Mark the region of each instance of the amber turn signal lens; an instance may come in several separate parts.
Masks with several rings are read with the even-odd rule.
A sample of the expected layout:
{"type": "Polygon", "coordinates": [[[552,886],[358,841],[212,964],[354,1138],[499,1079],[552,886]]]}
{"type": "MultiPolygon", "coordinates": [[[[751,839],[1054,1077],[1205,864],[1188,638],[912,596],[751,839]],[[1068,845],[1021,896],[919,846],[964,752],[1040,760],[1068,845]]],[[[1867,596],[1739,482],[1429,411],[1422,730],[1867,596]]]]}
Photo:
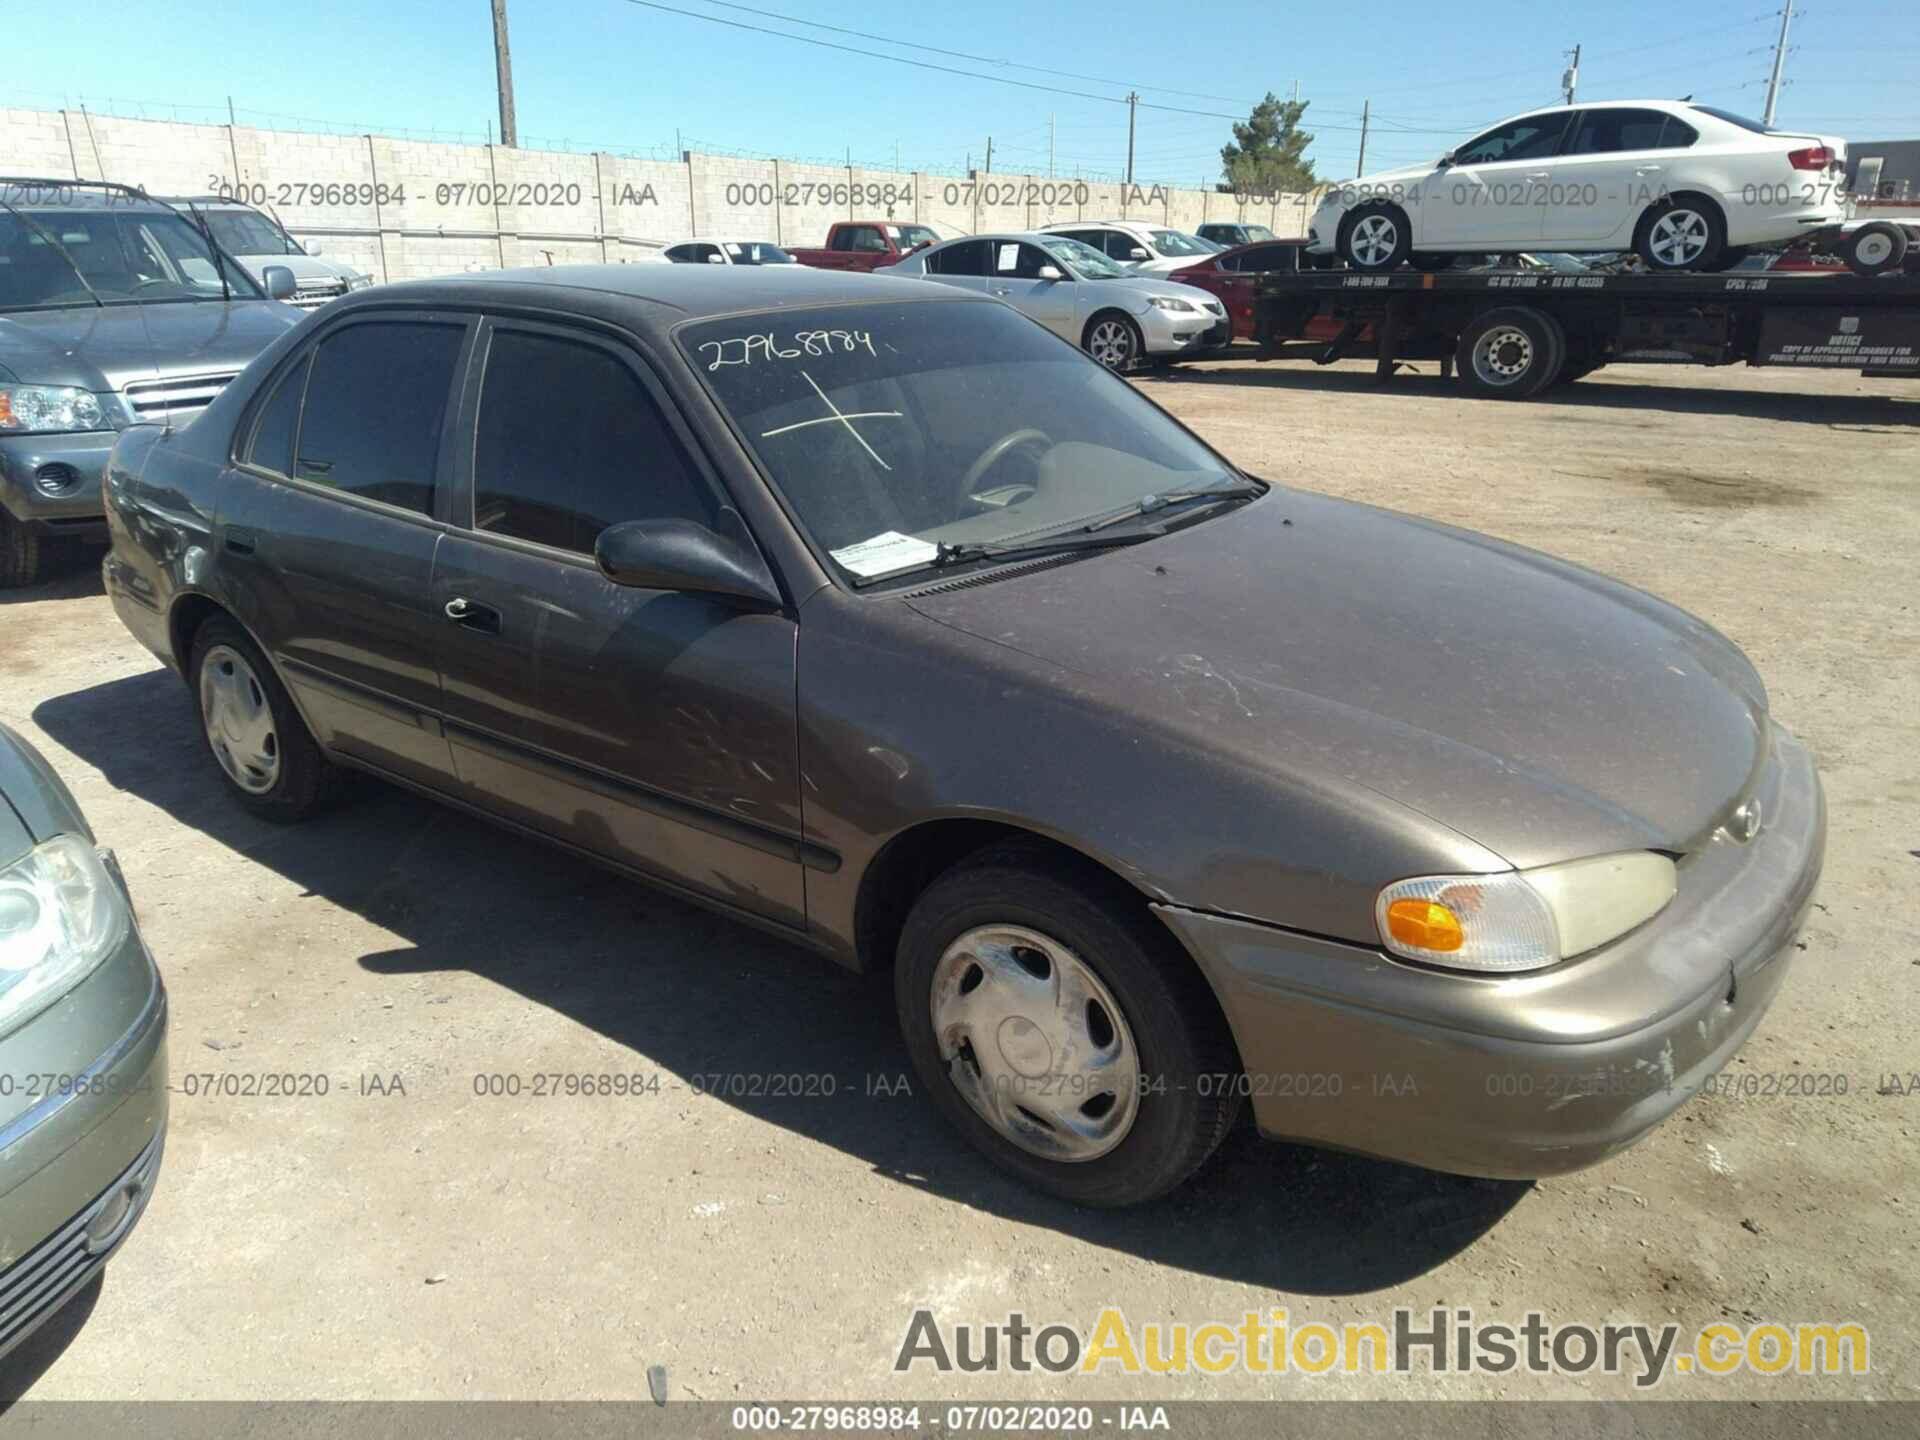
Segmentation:
{"type": "Polygon", "coordinates": [[[1432,951],[1449,952],[1460,949],[1465,939],[1460,921],[1447,906],[1419,898],[1393,901],[1387,908],[1386,917],[1388,932],[1391,937],[1405,945],[1432,951]]]}

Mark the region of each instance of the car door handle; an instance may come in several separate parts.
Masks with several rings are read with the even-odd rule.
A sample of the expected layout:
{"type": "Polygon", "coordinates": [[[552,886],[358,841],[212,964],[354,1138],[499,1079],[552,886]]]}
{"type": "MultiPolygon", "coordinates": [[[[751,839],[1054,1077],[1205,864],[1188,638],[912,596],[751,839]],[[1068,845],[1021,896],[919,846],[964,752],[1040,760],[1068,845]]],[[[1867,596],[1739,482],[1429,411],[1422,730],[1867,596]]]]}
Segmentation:
{"type": "Polygon", "coordinates": [[[455,597],[446,602],[443,612],[449,620],[468,628],[491,634],[499,634],[501,629],[501,616],[498,610],[464,597],[455,597]]]}
{"type": "Polygon", "coordinates": [[[1664,167],[1656,164],[1654,165],[1645,165],[1637,167],[1635,171],[1636,175],[1643,175],[1660,173],[1664,167]]]}
{"type": "Polygon", "coordinates": [[[257,540],[255,533],[247,529],[236,527],[226,527],[223,538],[224,548],[230,552],[241,555],[250,555],[255,553],[257,540]]]}
{"type": "Polygon", "coordinates": [[[1012,293],[1011,287],[990,287],[991,293],[1001,296],[1006,296],[1012,293]]]}
{"type": "Polygon", "coordinates": [[[1537,170],[1539,171],[1529,172],[1524,177],[1529,180],[1544,180],[1550,178],[1552,172],[1548,170],[1537,170]]]}

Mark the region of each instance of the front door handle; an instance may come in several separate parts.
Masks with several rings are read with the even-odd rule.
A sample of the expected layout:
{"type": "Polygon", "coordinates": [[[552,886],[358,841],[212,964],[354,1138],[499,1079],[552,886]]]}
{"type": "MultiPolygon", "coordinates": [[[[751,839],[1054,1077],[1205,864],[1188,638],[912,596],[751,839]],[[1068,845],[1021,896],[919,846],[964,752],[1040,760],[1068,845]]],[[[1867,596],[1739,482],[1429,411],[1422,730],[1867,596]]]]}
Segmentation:
{"type": "Polygon", "coordinates": [[[1637,167],[1635,171],[1636,175],[1658,174],[1663,170],[1663,166],[1655,164],[1656,165],[1645,165],[1637,167]]]}
{"type": "Polygon", "coordinates": [[[1525,177],[1526,178],[1533,181],[1549,179],[1552,172],[1549,170],[1540,170],[1532,172],[1528,172],[1525,177]]]}
{"type": "Polygon", "coordinates": [[[254,532],[245,528],[228,526],[224,530],[224,548],[230,552],[241,555],[255,554],[257,538],[254,532]]]}
{"type": "Polygon", "coordinates": [[[1007,287],[990,287],[991,293],[1001,296],[1006,296],[1012,293],[1011,289],[1007,287]]]}
{"type": "Polygon", "coordinates": [[[490,634],[499,634],[501,629],[501,613],[495,609],[465,597],[455,597],[446,602],[444,609],[445,616],[455,623],[490,634]]]}

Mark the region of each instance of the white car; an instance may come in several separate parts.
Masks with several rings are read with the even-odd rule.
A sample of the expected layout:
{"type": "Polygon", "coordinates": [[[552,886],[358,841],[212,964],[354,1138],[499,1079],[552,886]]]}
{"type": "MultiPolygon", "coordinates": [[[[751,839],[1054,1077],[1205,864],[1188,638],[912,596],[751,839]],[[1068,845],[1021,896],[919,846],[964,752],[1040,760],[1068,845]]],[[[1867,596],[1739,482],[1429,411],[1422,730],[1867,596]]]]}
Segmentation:
{"type": "Polygon", "coordinates": [[[1219,253],[1223,247],[1178,230],[1131,221],[1080,221],[1056,223],[1042,227],[1039,233],[1065,235],[1095,249],[1125,268],[1144,274],[1165,274],[1198,262],[1209,255],[1219,253]]]}
{"type": "Polygon", "coordinates": [[[667,247],[663,257],[674,263],[730,265],[788,265],[796,263],[790,255],[779,246],[770,242],[709,237],[696,237],[667,247]]]}
{"type": "Polygon", "coordinates": [[[265,213],[229,197],[210,195],[172,199],[166,202],[201,219],[220,248],[233,257],[256,282],[264,283],[264,269],[271,264],[291,270],[295,278],[296,292],[284,302],[302,309],[313,310],[348,292],[376,284],[374,277],[349,265],[320,258],[320,244],[295,240],[277,221],[265,213]]]}
{"type": "Polygon", "coordinates": [[[1641,100],[1551,107],[1502,121],[1433,164],[1388,171],[1333,186],[1310,221],[1308,251],[1337,254],[1356,270],[1383,272],[1410,261],[1419,268],[1443,268],[1452,253],[1486,251],[1637,252],[1650,271],[1715,270],[1739,263],[1749,247],[1782,244],[1847,217],[1844,140],[1774,129],[1719,109],[1683,101],[1641,100]]]}
{"type": "Polygon", "coordinates": [[[1143,359],[1202,353],[1231,343],[1231,324],[1221,300],[1195,287],[1136,273],[1070,236],[1044,232],[1020,232],[962,238],[917,251],[886,270],[889,275],[926,279],[994,297],[1013,306],[1116,371],[1126,371],[1143,359]]]}

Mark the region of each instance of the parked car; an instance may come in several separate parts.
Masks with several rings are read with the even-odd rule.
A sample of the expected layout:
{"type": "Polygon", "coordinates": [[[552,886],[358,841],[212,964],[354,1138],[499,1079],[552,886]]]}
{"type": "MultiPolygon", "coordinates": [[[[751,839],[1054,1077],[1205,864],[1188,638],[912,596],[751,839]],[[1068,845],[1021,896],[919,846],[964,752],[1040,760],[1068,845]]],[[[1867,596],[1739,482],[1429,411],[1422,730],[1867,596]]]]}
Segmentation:
{"type": "Polygon", "coordinates": [[[1229,344],[1232,332],[1223,303],[1205,292],[1161,278],[1139,276],[1070,237],[1027,231],[949,241],[906,258],[889,274],[930,279],[947,286],[1003,300],[1113,369],[1125,371],[1141,361],[1202,353],[1229,344]]]}
{"type": "Polygon", "coordinates": [[[322,258],[320,242],[295,240],[274,217],[252,206],[218,195],[179,197],[165,200],[206,225],[216,245],[239,262],[257,283],[262,283],[266,265],[281,265],[293,273],[296,289],[286,302],[302,309],[314,309],[350,291],[375,285],[375,277],[352,266],[322,258]]]}
{"type": "Polygon", "coordinates": [[[771,242],[697,237],[665,248],[665,257],[673,263],[732,265],[790,265],[796,263],[792,255],[771,242]]]}
{"type": "Polygon", "coordinates": [[[861,271],[870,271],[891,265],[918,248],[936,243],[941,239],[929,226],[912,223],[876,220],[837,222],[831,227],[824,248],[795,248],[788,252],[796,262],[816,268],[861,271]]]}
{"type": "Polygon", "coordinates": [[[1194,233],[1199,238],[1228,249],[1274,240],[1275,236],[1269,227],[1261,225],[1220,222],[1208,222],[1199,226],[1194,233]]]}
{"type": "Polygon", "coordinates": [[[1263,1132],[1476,1175],[1541,1176],[1593,1163],[1644,1134],[1730,1060],[1780,988],[1824,853],[1824,800],[1809,752],[1774,721],[1754,667],[1714,629],[1645,593],[1502,540],[1250,478],[1126,383],[1004,304],[923,280],[609,266],[419,280],[344,299],[283,340],[168,444],[149,426],[125,432],[110,465],[108,595],[130,632],[187,680],[221,786],[256,815],[298,821],[335,799],[342,765],[392,778],[892,980],[906,1045],[926,1093],[970,1141],[1014,1175],[1082,1203],[1126,1204],[1178,1185],[1226,1135],[1244,1096],[1263,1132]]]}
{"type": "Polygon", "coordinates": [[[123,878],[112,853],[99,847],[72,795],[38,752],[16,732],[0,724],[0,1356],[11,1350],[90,1284],[140,1221],[159,1175],[168,1113],[167,996],[159,974],[138,932],[123,878]]]}
{"type": "MultiPolygon", "coordinates": [[[[236,261],[208,243],[184,215],[133,190],[65,181],[0,179],[0,588],[31,584],[41,576],[45,541],[105,539],[100,480],[114,437],[125,425],[144,419],[186,423],[266,345],[299,322],[300,312],[275,302],[236,261]]],[[[274,265],[275,295],[290,296],[296,283],[290,271],[274,265]]]]}
{"type": "Polygon", "coordinates": [[[1738,263],[1749,247],[1783,243],[1846,217],[1844,140],[1777,129],[1713,107],[1681,101],[1646,100],[1550,107],[1502,121],[1431,165],[1396,169],[1331,186],[1309,225],[1310,249],[1338,255],[1357,270],[1388,270],[1407,262],[1439,268],[1451,252],[1517,250],[1583,253],[1634,249],[1650,271],[1709,270],[1738,263]]]}
{"type": "MultiPolygon", "coordinates": [[[[1212,293],[1225,307],[1232,322],[1232,339],[1256,340],[1256,308],[1258,277],[1265,274],[1286,273],[1329,267],[1334,263],[1330,257],[1317,257],[1306,253],[1304,239],[1266,240],[1229,249],[1172,272],[1168,278],[1212,293]]],[[[1339,323],[1317,316],[1309,324],[1306,338],[1331,340],[1339,331],[1339,323]]]]}
{"type": "Polygon", "coordinates": [[[1041,233],[1066,235],[1101,252],[1115,262],[1143,274],[1167,274],[1221,250],[1219,246],[1171,228],[1127,221],[1063,222],[1041,227],[1041,233]]]}

